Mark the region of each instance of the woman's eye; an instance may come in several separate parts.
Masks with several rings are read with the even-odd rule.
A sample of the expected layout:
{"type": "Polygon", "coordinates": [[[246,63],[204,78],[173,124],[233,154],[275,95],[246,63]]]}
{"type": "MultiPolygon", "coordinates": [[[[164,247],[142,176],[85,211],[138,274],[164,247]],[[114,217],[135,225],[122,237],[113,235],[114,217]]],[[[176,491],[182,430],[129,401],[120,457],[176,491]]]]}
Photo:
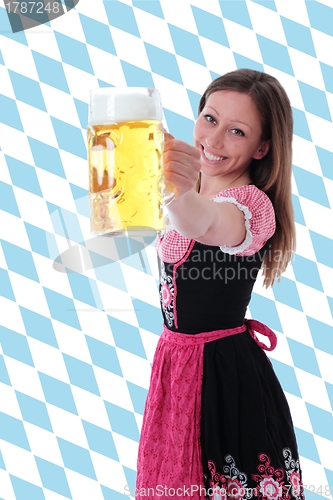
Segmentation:
{"type": "Polygon", "coordinates": [[[208,115],[204,115],[206,120],[209,122],[214,123],[216,122],[214,118],[210,115],[206,114],[208,115]]]}
{"type": "Polygon", "coordinates": [[[243,134],[242,130],[238,129],[232,129],[232,131],[234,134],[235,135],[244,136],[244,132],[243,134]]]}

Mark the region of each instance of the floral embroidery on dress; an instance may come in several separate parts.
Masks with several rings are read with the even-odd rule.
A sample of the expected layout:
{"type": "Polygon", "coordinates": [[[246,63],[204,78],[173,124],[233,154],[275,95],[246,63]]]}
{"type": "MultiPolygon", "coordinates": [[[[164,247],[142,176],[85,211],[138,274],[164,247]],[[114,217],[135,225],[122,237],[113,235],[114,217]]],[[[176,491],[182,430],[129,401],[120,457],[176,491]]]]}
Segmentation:
{"type": "Polygon", "coordinates": [[[164,264],[161,260],[160,297],[161,305],[169,328],[174,326],[174,285],[172,277],[166,273],[164,264]]]}
{"type": "Polygon", "coordinates": [[[250,499],[252,495],[247,487],[247,475],[239,471],[239,470],[236,466],[235,461],[231,455],[226,455],[225,460],[228,465],[223,465],[223,473],[221,474],[216,471],[216,466],[213,461],[209,461],[208,465],[211,475],[211,479],[209,483],[210,487],[214,491],[213,498],[215,500],[226,500],[231,497],[235,500],[250,499]]]}
{"type": "Polygon", "coordinates": [[[283,455],[285,459],[286,475],[288,480],[291,485],[291,492],[292,496],[299,500],[303,499],[303,488],[301,480],[299,460],[294,460],[292,457],[292,451],[288,448],[283,448],[283,455]]]}
{"type": "Polygon", "coordinates": [[[297,500],[304,500],[303,488],[299,460],[292,459],[292,451],[288,448],[283,448],[282,453],[285,460],[285,470],[281,468],[276,469],[272,466],[270,457],[266,453],[261,453],[258,458],[261,463],[257,466],[258,473],[252,474],[252,479],[258,484],[254,487],[247,487],[247,475],[239,471],[236,465],[235,461],[231,455],[225,455],[225,461],[229,464],[223,466],[223,473],[217,472],[215,463],[212,461],[208,461],[208,468],[210,472],[209,487],[213,494],[209,497],[213,500],[226,500],[230,498],[237,500],[247,500],[253,498],[260,500],[290,500],[294,498],[297,500]]]}
{"type": "Polygon", "coordinates": [[[271,465],[271,461],[268,455],[261,453],[259,459],[262,463],[257,466],[257,468],[260,474],[252,474],[252,478],[258,483],[256,487],[257,491],[256,495],[258,499],[276,500],[280,498],[288,499],[291,497],[288,493],[289,489],[286,485],[284,480],[285,474],[283,469],[276,469],[271,465]]]}

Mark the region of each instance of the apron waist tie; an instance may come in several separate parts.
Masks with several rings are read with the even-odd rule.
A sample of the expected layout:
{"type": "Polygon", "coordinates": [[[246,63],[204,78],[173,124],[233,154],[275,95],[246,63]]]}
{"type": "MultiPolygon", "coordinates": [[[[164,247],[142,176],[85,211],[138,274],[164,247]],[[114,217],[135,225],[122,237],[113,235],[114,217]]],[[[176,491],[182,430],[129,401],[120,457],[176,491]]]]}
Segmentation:
{"type": "Polygon", "coordinates": [[[256,342],[263,350],[271,351],[276,348],[277,342],[277,337],[275,333],[266,325],[256,320],[250,319],[245,319],[245,324],[251,336],[256,342]],[[267,346],[258,339],[255,333],[255,331],[269,338],[270,342],[270,346],[267,346]]]}
{"type": "Polygon", "coordinates": [[[250,335],[261,348],[266,351],[272,351],[277,346],[277,336],[268,326],[256,320],[250,319],[245,319],[244,324],[238,327],[228,329],[224,329],[194,334],[190,334],[169,330],[166,325],[163,325],[163,332],[160,339],[169,342],[181,345],[197,345],[216,340],[225,337],[245,332],[247,329],[250,335]],[[255,331],[269,338],[270,342],[270,346],[267,346],[257,338],[255,331]]]}

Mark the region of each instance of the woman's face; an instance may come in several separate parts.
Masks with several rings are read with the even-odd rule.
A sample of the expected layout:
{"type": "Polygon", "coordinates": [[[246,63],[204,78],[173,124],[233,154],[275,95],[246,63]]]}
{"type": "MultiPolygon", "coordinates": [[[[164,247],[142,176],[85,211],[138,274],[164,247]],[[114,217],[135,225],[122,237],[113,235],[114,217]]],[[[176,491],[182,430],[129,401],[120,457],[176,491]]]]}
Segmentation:
{"type": "Polygon", "coordinates": [[[210,95],[204,108],[197,119],[194,130],[194,145],[201,150],[202,173],[211,176],[228,176],[232,179],[236,179],[247,173],[248,168],[253,158],[260,159],[269,151],[269,141],[261,141],[262,129],[260,115],[251,97],[247,94],[234,91],[217,91],[210,95]]]}

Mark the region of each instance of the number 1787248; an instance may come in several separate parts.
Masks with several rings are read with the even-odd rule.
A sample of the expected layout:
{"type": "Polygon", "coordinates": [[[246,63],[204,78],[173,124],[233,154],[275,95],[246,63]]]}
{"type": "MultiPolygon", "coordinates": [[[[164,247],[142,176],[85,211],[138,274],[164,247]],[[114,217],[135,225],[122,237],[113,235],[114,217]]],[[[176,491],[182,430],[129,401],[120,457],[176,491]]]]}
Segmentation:
{"type": "Polygon", "coordinates": [[[45,12],[57,14],[60,10],[59,2],[49,2],[45,4],[42,2],[24,2],[12,1],[5,4],[6,8],[8,12],[12,12],[18,14],[42,14],[45,12]]]}

